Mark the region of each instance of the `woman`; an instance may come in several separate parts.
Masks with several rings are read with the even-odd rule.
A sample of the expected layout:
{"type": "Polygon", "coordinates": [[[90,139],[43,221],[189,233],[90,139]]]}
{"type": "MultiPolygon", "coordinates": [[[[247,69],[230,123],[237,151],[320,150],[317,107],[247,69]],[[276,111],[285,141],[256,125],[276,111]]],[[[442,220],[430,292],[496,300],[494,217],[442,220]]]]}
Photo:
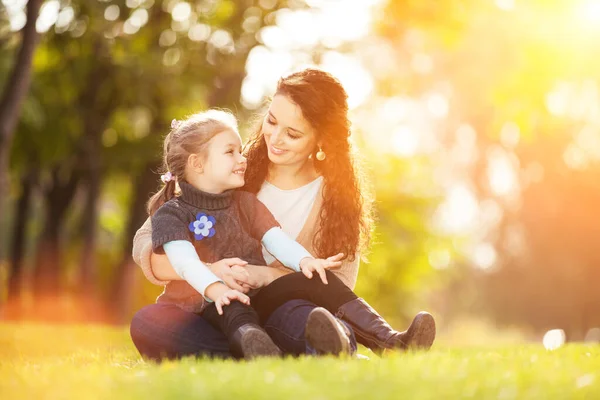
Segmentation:
{"type": "MultiPolygon", "coordinates": [[[[370,200],[361,183],[362,176],[354,160],[349,141],[350,132],[346,92],[338,81],[328,73],[317,69],[306,69],[281,79],[274,97],[264,118],[246,145],[245,152],[248,162],[244,189],[256,194],[273,214],[286,232],[317,257],[340,253],[347,255],[341,267],[333,272],[349,288],[355,288],[360,250],[366,249],[371,229],[370,200]]],[[[196,354],[227,357],[229,353],[226,338],[197,314],[205,305],[204,299],[175,273],[165,257],[151,253],[151,226],[148,220],[134,237],[134,258],[150,281],[167,286],[155,305],[146,306],[134,316],[131,326],[132,339],[143,356],[156,359],[196,354]]],[[[305,300],[293,300],[287,302],[272,313],[265,323],[265,329],[284,352],[294,354],[310,353],[315,351],[328,353],[351,352],[357,347],[351,327],[343,321],[336,320],[330,313],[305,300]]],[[[269,266],[244,265],[244,260],[229,258],[213,264],[210,269],[232,288],[245,291],[265,286],[291,271],[284,269],[267,251],[262,252],[269,266]]],[[[407,342],[431,344],[435,330],[430,314],[419,314],[404,336],[407,342]],[[423,332],[429,335],[422,340],[423,332]]],[[[388,335],[391,329],[381,321],[368,321],[379,324],[388,335]]],[[[384,348],[383,337],[378,342],[384,348]]]]}

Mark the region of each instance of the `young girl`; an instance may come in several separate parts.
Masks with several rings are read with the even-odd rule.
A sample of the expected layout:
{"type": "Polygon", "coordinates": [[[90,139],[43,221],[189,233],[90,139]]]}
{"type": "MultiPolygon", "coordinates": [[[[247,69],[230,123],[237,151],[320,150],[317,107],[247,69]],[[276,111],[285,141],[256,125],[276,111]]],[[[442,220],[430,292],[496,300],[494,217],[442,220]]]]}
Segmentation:
{"type": "Polygon", "coordinates": [[[420,314],[406,332],[396,332],[366,303],[326,269],[340,266],[343,253],[324,259],[315,259],[301,246],[283,233],[274,217],[258,199],[250,193],[232,190],[243,186],[246,161],[241,152],[241,142],[235,119],[230,113],[212,110],[174,124],[170,133],[165,139],[164,162],[167,172],[162,178],[166,185],[150,200],[149,211],[152,217],[152,245],[155,252],[164,250],[177,273],[208,300],[214,301],[202,315],[225,333],[234,355],[250,358],[257,356],[279,354],[279,350],[260,325],[276,307],[293,298],[304,298],[324,307],[349,322],[362,342],[376,351],[388,348],[404,348],[408,346],[429,347],[434,336],[435,323],[428,313],[420,314]],[[278,279],[253,296],[251,308],[249,297],[238,291],[230,289],[217,278],[200,260],[210,263],[226,257],[236,256],[252,264],[264,264],[261,248],[261,244],[285,266],[303,274],[290,274],[278,279]],[[181,194],[175,198],[175,180],[179,183],[181,194]],[[321,279],[310,279],[316,271],[321,279]]]}

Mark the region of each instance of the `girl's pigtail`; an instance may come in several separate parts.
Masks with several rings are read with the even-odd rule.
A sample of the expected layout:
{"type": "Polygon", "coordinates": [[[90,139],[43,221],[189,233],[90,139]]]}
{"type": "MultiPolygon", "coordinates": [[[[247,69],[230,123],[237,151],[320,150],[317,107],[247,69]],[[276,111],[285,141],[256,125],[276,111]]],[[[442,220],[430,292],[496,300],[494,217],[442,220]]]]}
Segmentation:
{"type": "Polygon", "coordinates": [[[170,179],[172,180],[167,181],[163,187],[155,194],[151,197],[147,204],[147,210],[149,215],[151,216],[165,203],[175,197],[176,188],[176,184],[175,179],[170,179]]]}

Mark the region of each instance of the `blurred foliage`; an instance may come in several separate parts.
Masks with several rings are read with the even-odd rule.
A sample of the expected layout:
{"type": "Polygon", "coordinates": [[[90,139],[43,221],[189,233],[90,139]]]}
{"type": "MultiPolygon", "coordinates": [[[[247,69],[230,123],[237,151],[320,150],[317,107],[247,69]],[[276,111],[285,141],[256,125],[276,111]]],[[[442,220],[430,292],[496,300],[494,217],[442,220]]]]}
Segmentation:
{"type": "MultiPolygon", "coordinates": [[[[600,195],[600,69],[594,49],[600,38],[600,7],[593,1],[518,2],[506,1],[439,1],[388,1],[377,25],[379,39],[370,41],[378,46],[384,67],[371,66],[377,78],[377,94],[385,97],[404,96],[425,101],[433,93],[447,101],[440,123],[429,125],[440,145],[430,155],[434,167],[432,188],[438,188],[446,201],[456,185],[465,185],[476,198],[450,210],[476,217],[453,234],[452,268],[443,273],[447,279],[444,289],[432,298],[447,319],[464,312],[479,312],[492,316],[501,323],[528,325],[539,331],[561,326],[570,339],[581,339],[589,328],[600,325],[600,303],[598,253],[593,242],[597,236],[600,217],[596,204],[600,195]],[[467,157],[456,157],[452,154],[462,147],[467,157]],[[491,251],[481,245],[493,245],[491,251]],[[465,240],[456,240],[461,235],[466,235],[465,240]]],[[[429,119],[440,118],[439,107],[429,107],[429,119]]],[[[394,259],[402,260],[401,250],[394,259]]],[[[405,161],[412,164],[416,158],[412,157],[405,161]]]]}

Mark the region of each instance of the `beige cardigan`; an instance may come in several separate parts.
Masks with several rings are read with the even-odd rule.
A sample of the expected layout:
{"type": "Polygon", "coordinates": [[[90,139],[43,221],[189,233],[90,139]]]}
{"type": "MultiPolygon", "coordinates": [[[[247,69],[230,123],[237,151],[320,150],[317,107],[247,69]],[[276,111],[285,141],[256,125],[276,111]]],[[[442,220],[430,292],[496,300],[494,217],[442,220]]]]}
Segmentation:
{"type": "MultiPolygon", "coordinates": [[[[152,229],[149,217],[136,233],[133,242],[133,259],[140,266],[145,277],[154,284],[165,286],[163,293],[157,298],[157,302],[174,304],[187,311],[194,312],[200,312],[206,306],[206,302],[202,296],[185,281],[161,281],[153,273],[150,262],[150,258],[152,250],[152,229]]],[[[318,225],[320,212],[323,202],[322,186],[305,223],[296,240],[308,250],[311,254],[315,254],[312,241],[318,225]]],[[[354,289],[357,277],[360,257],[357,253],[354,261],[345,260],[340,268],[332,270],[349,288],[354,289]]],[[[280,262],[274,261],[269,267],[286,269],[280,262]]]]}

